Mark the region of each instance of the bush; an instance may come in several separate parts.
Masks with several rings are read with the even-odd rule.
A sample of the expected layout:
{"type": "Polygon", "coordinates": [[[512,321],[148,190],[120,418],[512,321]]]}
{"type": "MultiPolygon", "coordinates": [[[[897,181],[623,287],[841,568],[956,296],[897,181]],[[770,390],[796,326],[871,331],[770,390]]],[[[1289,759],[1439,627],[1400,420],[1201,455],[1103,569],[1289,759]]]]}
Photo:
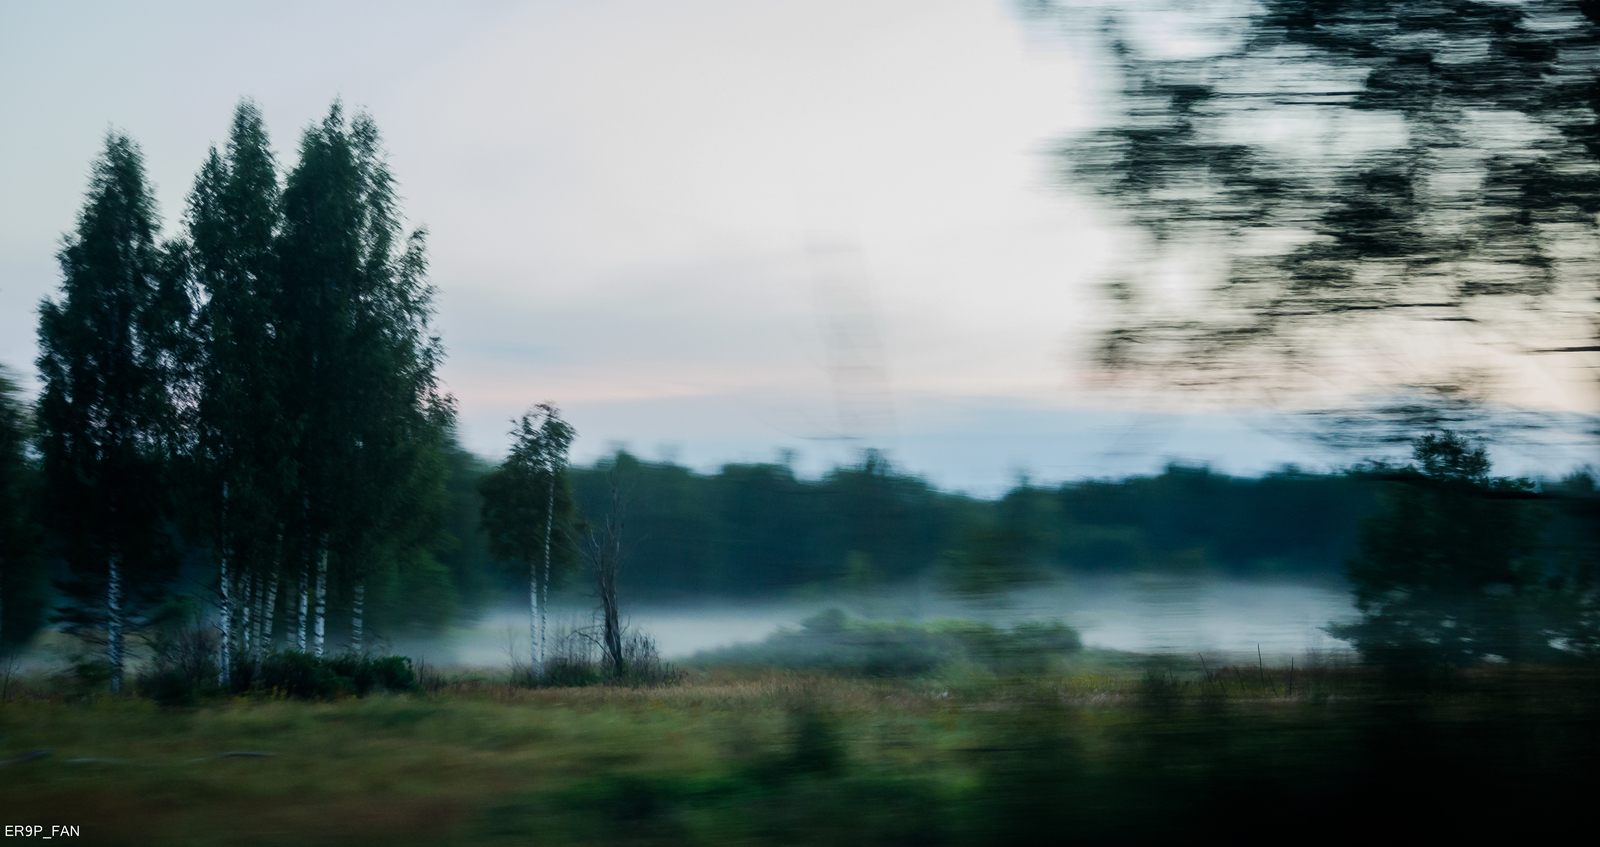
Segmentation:
{"type": "Polygon", "coordinates": [[[203,697],[217,693],[219,633],[205,620],[204,613],[193,598],[179,598],[164,604],[156,613],[147,639],[153,653],[150,668],[136,680],[136,690],[163,705],[193,705],[203,697]]]}
{"type": "Polygon", "coordinates": [[[834,608],[806,620],[800,630],[783,630],[757,645],[743,645],[701,654],[699,661],[716,664],[759,665],[797,669],[810,669],[875,677],[920,676],[950,665],[970,664],[1004,674],[1040,672],[1059,657],[1082,649],[1078,632],[1062,623],[1024,623],[1008,630],[988,624],[951,620],[920,623],[905,621],[888,622],[853,619],[834,608]]]}
{"type": "MultiPolygon", "coordinates": [[[[288,697],[306,699],[330,699],[342,694],[355,693],[355,684],[352,678],[336,673],[332,660],[321,659],[305,652],[294,650],[270,652],[255,665],[249,687],[253,689],[279,692],[288,697]]],[[[239,662],[240,667],[249,667],[247,662],[239,662]]]]}
{"type": "Polygon", "coordinates": [[[296,699],[330,699],[343,695],[363,696],[378,691],[405,693],[421,691],[420,685],[410,659],[404,656],[373,657],[350,653],[322,658],[298,650],[284,650],[267,654],[257,662],[239,661],[235,669],[234,688],[240,691],[254,690],[275,692],[296,699]]]}
{"type": "Polygon", "coordinates": [[[349,679],[356,695],[365,696],[374,690],[394,692],[414,692],[421,689],[409,658],[402,656],[371,657],[359,654],[346,653],[326,659],[329,667],[337,677],[349,679]]]}
{"type": "Polygon", "coordinates": [[[621,677],[615,677],[599,646],[599,638],[593,627],[581,627],[568,624],[557,624],[554,628],[550,652],[541,675],[535,674],[531,666],[514,661],[510,680],[515,687],[580,687],[608,682],[641,685],[659,684],[677,679],[680,672],[661,660],[655,641],[639,630],[628,628],[621,634],[625,672],[621,677]]]}

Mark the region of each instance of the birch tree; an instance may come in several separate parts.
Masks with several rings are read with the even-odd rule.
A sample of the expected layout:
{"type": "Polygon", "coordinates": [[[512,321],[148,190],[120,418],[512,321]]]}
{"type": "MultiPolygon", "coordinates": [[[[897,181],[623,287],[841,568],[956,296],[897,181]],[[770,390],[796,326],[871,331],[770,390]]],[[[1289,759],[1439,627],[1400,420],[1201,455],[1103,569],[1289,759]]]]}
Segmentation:
{"type": "Polygon", "coordinates": [[[363,113],[348,120],[336,102],[325,119],[303,135],[298,163],[287,179],[283,196],[283,226],[277,249],[282,280],[278,313],[283,321],[284,373],[294,389],[285,393],[285,409],[299,423],[292,454],[302,501],[297,530],[309,543],[303,560],[316,566],[302,587],[301,605],[312,605],[309,650],[320,657],[325,648],[330,589],[348,582],[352,599],[365,593],[365,579],[417,495],[417,464],[442,445],[454,416],[453,401],[441,391],[435,371],[443,356],[439,339],[431,334],[432,288],[428,282],[424,231],[405,232],[375,122],[363,113]]]}
{"type": "Polygon", "coordinates": [[[166,492],[161,473],[173,436],[172,322],[184,320],[187,302],[156,241],[158,220],[138,147],[126,135],[112,133],[93,167],[88,194],[74,232],[66,236],[58,257],[63,275],[61,298],[41,302],[39,371],[44,383],[37,414],[46,481],[70,568],[68,622],[72,629],[103,632],[112,691],[122,689],[125,632],[175,565],[160,525],[166,492]]]}
{"type": "Polygon", "coordinates": [[[575,433],[551,403],[540,404],[513,423],[511,452],[503,463],[481,481],[483,529],[488,537],[491,555],[501,560],[521,563],[528,571],[530,644],[536,673],[542,673],[546,655],[546,626],[549,588],[552,581],[552,563],[557,559],[570,563],[574,553],[569,531],[575,508],[566,475],[567,454],[575,433]]]}
{"type": "Polygon", "coordinates": [[[282,292],[275,246],[281,226],[280,190],[276,165],[259,109],[246,100],[235,111],[225,151],[211,150],[191,192],[186,223],[188,267],[199,302],[194,326],[196,403],[193,475],[199,489],[191,506],[193,528],[210,541],[218,557],[223,634],[220,641],[219,674],[226,680],[236,634],[249,653],[268,647],[281,548],[282,526],[294,494],[295,472],[290,460],[296,433],[283,405],[282,320],[275,308],[282,292]]]}

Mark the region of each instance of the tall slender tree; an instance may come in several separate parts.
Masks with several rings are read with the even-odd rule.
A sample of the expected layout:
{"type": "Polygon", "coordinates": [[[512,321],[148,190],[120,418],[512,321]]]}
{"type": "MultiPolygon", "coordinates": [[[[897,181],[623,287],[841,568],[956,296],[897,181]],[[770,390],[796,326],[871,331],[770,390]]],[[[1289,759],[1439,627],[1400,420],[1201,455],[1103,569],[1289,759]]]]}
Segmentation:
{"type": "Polygon", "coordinates": [[[249,619],[254,630],[243,634],[256,650],[264,647],[274,609],[264,600],[275,595],[282,547],[280,526],[294,498],[295,466],[289,461],[295,433],[284,413],[280,320],[274,309],[281,299],[275,244],[281,224],[280,192],[276,167],[259,109],[249,100],[237,106],[225,152],[211,151],[197,178],[187,214],[188,265],[200,303],[194,326],[197,398],[193,427],[196,433],[194,509],[201,535],[212,540],[219,559],[223,628],[219,673],[227,677],[234,622],[249,619]],[[242,607],[235,616],[235,605],[248,596],[260,602],[242,607]],[[253,591],[256,582],[265,582],[262,592],[253,591]]]}
{"type": "Polygon", "coordinates": [[[490,553],[500,560],[518,562],[527,568],[529,584],[530,644],[536,671],[542,673],[546,652],[546,621],[553,560],[558,557],[568,564],[575,558],[574,542],[568,528],[573,524],[574,503],[566,476],[567,452],[576,433],[553,404],[542,403],[521,417],[510,432],[514,442],[506,461],[479,482],[483,500],[481,523],[489,539],[490,553]]]}
{"type": "MultiPolygon", "coordinates": [[[[284,375],[294,389],[285,393],[284,412],[295,422],[296,438],[292,453],[301,494],[298,534],[309,541],[305,562],[316,564],[302,591],[315,593],[310,650],[320,656],[325,645],[328,593],[338,583],[347,583],[352,598],[365,594],[365,577],[417,493],[417,464],[442,446],[454,415],[453,402],[439,387],[436,373],[443,347],[431,333],[432,288],[426,281],[425,232],[403,233],[394,187],[374,121],[363,113],[348,121],[336,102],[326,118],[304,134],[298,164],[288,177],[283,196],[283,226],[277,249],[282,283],[279,296],[284,375]]],[[[439,506],[443,500],[443,488],[436,486],[439,506]]]]}
{"type": "Polygon", "coordinates": [[[156,243],[158,220],[138,147],[125,134],[111,133],[92,171],[88,195],[74,232],[67,236],[59,257],[64,279],[59,300],[46,299],[40,306],[40,356],[37,363],[44,385],[37,416],[45,477],[72,576],[64,587],[70,602],[64,617],[73,629],[103,631],[112,690],[121,690],[125,633],[175,563],[160,525],[166,488],[161,474],[176,432],[173,324],[186,321],[187,300],[179,278],[156,243]]]}

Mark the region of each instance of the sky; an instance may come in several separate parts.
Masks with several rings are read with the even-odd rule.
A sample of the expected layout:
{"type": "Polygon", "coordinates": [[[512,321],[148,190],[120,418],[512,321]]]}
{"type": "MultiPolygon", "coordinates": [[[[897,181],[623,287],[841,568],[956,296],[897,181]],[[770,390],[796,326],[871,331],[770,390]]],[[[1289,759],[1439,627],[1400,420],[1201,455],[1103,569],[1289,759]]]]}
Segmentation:
{"type": "Polygon", "coordinates": [[[1019,15],[1007,0],[817,0],[773,4],[723,0],[520,3],[0,3],[0,360],[32,384],[37,303],[60,285],[54,256],[81,203],[89,165],[113,126],[140,142],[171,235],[207,147],[222,143],[235,104],[252,97],[264,112],[282,165],[291,165],[298,135],[337,99],[372,114],[383,132],[410,225],[427,227],[446,388],[458,399],[461,441],[491,459],[504,453],[511,418],[538,401],[556,402],[580,432],[574,458],[584,462],[618,448],[711,470],[723,462],[788,460],[814,475],[870,446],[884,448],[900,466],[947,487],[992,494],[1022,476],[1044,481],[1151,471],[1174,459],[1249,474],[1290,462],[1318,468],[1352,459],[1324,452],[1267,413],[1173,397],[1129,404],[1087,382],[1078,363],[1100,317],[1098,287],[1127,239],[1093,204],[1062,186],[1052,146],[1100,121],[1106,97],[1081,44],[1019,15]]]}

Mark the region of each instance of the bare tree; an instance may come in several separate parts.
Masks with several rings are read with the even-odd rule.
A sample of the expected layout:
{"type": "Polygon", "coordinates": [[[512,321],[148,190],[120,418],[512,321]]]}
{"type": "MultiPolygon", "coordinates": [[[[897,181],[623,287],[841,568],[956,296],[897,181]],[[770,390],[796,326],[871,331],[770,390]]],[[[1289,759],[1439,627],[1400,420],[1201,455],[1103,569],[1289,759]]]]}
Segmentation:
{"type": "Polygon", "coordinates": [[[603,647],[614,676],[621,677],[626,671],[626,660],[623,647],[617,589],[617,577],[621,554],[621,540],[625,522],[625,500],[614,475],[610,480],[610,509],[599,524],[591,526],[586,539],[585,556],[592,572],[601,606],[603,633],[603,647]]]}

